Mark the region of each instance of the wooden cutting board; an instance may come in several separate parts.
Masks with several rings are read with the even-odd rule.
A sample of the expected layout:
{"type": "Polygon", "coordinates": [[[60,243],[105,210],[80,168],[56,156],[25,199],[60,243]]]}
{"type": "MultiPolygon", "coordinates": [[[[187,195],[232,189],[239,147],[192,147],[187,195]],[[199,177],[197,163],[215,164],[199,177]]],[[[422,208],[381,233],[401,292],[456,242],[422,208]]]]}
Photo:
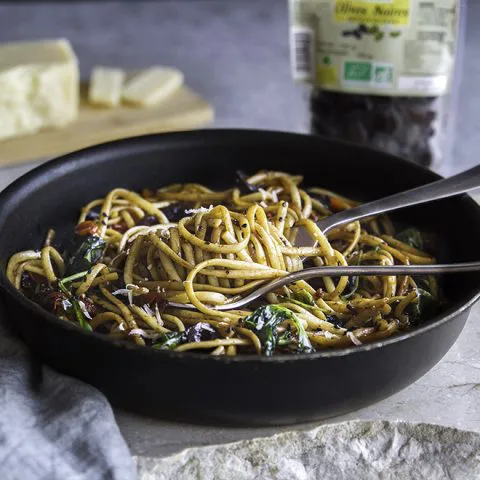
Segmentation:
{"type": "Polygon", "coordinates": [[[149,108],[140,108],[123,105],[116,108],[101,108],[90,105],[86,100],[86,85],[81,87],[81,101],[79,115],[75,123],[61,129],[53,129],[45,130],[35,134],[4,141],[0,141],[0,166],[12,166],[36,160],[54,157],[96,144],[128,137],[163,132],[194,129],[208,124],[213,120],[214,114],[213,108],[202,98],[188,87],[184,86],[170,97],[160,104],[149,108]]]}

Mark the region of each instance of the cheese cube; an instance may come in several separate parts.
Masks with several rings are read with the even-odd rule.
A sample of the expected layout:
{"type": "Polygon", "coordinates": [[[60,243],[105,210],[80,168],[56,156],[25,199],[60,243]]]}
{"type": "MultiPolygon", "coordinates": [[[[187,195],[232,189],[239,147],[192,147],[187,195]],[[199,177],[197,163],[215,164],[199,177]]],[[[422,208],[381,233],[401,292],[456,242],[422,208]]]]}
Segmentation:
{"type": "Polygon", "coordinates": [[[79,93],[79,74],[78,63],[70,43],[65,39],[54,40],[34,41],[10,43],[0,45],[0,139],[19,136],[36,132],[44,127],[61,127],[74,121],[78,115],[79,93]]]}
{"type": "Polygon", "coordinates": [[[138,74],[126,83],[123,92],[123,100],[127,102],[135,104],[139,106],[144,106],[153,105],[159,103],[167,98],[172,94],[183,84],[184,78],[183,73],[174,68],[164,67],[156,66],[158,67],[152,67],[138,74]]]}
{"type": "Polygon", "coordinates": [[[122,93],[122,89],[125,76],[125,72],[120,69],[97,66],[92,71],[89,88],[88,98],[90,103],[110,107],[114,107],[119,105],[122,93]]]}

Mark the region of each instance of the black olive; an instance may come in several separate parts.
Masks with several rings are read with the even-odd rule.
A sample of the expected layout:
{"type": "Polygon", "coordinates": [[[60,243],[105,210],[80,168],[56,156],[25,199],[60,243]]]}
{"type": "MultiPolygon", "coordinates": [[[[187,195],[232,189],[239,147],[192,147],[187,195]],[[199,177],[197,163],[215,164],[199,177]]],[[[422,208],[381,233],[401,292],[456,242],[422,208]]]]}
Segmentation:
{"type": "Polygon", "coordinates": [[[243,194],[254,193],[259,191],[259,187],[248,182],[248,176],[242,171],[237,169],[236,174],[236,183],[239,188],[241,193],[243,194]]]}
{"type": "Polygon", "coordinates": [[[85,306],[85,309],[89,315],[93,318],[96,314],[97,312],[97,308],[95,304],[90,298],[86,297],[82,299],[82,300],[85,306]]]}
{"type": "Polygon", "coordinates": [[[429,167],[432,165],[433,161],[433,157],[432,152],[428,150],[424,150],[424,151],[417,155],[418,161],[419,164],[424,166],[429,167]]]}
{"type": "Polygon", "coordinates": [[[185,212],[193,207],[193,202],[177,202],[171,204],[161,209],[162,213],[163,212],[170,222],[177,222],[183,218],[189,215],[185,212]]]}
{"type": "Polygon", "coordinates": [[[29,273],[25,272],[22,273],[21,282],[21,289],[25,295],[29,297],[34,293],[36,288],[38,284],[37,283],[29,273]]]}
{"type": "Polygon", "coordinates": [[[373,131],[376,131],[394,135],[401,126],[402,121],[400,115],[395,108],[391,107],[384,109],[377,109],[372,115],[372,119],[370,124],[373,131]]]}
{"type": "Polygon", "coordinates": [[[323,135],[336,136],[338,129],[336,122],[329,122],[328,119],[323,120],[321,119],[312,118],[311,125],[312,131],[319,135],[323,135]]]}
{"type": "Polygon", "coordinates": [[[345,321],[342,319],[341,319],[334,315],[326,315],[326,320],[331,323],[337,328],[343,328],[345,321]]]}
{"type": "Polygon", "coordinates": [[[50,310],[51,303],[50,300],[51,300],[50,296],[54,291],[52,287],[51,287],[47,282],[43,281],[38,284],[33,294],[30,298],[37,303],[45,308],[50,310]]]}
{"type": "Polygon", "coordinates": [[[147,226],[151,226],[159,223],[157,218],[155,216],[151,215],[146,215],[142,218],[141,218],[137,225],[147,226]]]}
{"type": "Polygon", "coordinates": [[[100,214],[100,210],[98,209],[93,209],[89,211],[86,216],[86,220],[95,220],[99,218],[100,214]]]}
{"type": "Polygon", "coordinates": [[[356,122],[348,123],[345,127],[345,132],[346,138],[350,141],[360,144],[366,144],[368,137],[368,133],[363,123],[359,121],[354,121],[356,122]]]}
{"type": "Polygon", "coordinates": [[[208,323],[200,322],[188,328],[185,333],[187,342],[196,342],[213,340],[218,338],[218,334],[214,328],[208,323]]]}

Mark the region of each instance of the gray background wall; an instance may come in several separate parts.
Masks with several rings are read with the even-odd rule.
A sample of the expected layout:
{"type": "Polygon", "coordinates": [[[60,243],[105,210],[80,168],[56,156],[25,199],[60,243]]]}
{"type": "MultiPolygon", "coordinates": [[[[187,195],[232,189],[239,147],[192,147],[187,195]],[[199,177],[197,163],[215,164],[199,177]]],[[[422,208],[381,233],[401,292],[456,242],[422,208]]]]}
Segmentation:
{"type": "MultiPolygon", "coordinates": [[[[184,71],[188,83],[213,103],[216,109],[216,127],[252,127],[301,131],[308,130],[307,89],[292,83],[289,70],[288,25],[287,0],[224,0],[168,2],[44,2],[4,4],[0,6],[0,41],[66,36],[71,40],[80,59],[83,73],[86,77],[94,64],[108,64],[132,68],[158,63],[175,65],[184,71]]],[[[444,169],[445,174],[477,163],[478,133],[480,126],[480,57],[477,51],[480,47],[480,0],[470,0],[468,7],[468,16],[464,67],[457,108],[455,145],[452,165],[444,169]]],[[[6,170],[2,177],[9,180],[24,171],[26,167],[6,170]]]]}

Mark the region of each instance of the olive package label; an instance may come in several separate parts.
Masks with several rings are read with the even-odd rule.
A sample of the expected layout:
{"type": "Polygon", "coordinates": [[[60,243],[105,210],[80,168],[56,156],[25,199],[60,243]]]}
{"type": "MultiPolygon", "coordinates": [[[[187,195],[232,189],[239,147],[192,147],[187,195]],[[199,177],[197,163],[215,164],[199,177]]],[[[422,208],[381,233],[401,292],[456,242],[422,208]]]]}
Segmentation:
{"type": "Polygon", "coordinates": [[[292,72],[295,79],[304,81],[327,90],[349,93],[397,96],[441,96],[448,92],[454,66],[457,32],[459,0],[290,0],[290,20],[292,72]]]}

